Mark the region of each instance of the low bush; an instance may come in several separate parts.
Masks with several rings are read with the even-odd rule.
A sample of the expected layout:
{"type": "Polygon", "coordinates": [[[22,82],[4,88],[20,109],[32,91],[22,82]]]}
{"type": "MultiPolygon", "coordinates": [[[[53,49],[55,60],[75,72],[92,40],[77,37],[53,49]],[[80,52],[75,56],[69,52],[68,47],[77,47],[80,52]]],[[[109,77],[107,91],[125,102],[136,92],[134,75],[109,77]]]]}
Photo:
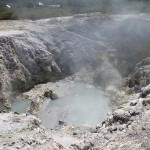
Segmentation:
{"type": "Polygon", "coordinates": [[[15,20],[19,19],[19,15],[18,17],[16,10],[15,12],[15,9],[12,9],[1,7],[0,8],[0,20],[15,20]]]}
{"type": "Polygon", "coordinates": [[[123,14],[136,13],[150,13],[150,1],[126,0],[93,0],[93,2],[90,0],[80,0],[69,0],[69,3],[65,3],[65,0],[61,0],[58,4],[62,7],[56,8],[50,7],[48,1],[45,0],[45,5],[47,2],[47,5],[41,6],[31,5],[29,8],[29,4],[32,2],[28,0],[22,0],[22,1],[21,5],[19,2],[18,4],[16,0],[12,0],[11,3],[12,7],[7,9],[6,4],[3,4],[3,8],[1,2],[0,5],[0,20],[5,20],[24,19],[30,19],[34,20],[38,19],[55,17],[64,16],[69,16],[75,14],[87,13],[96,12],[100,12],[110,14],[120,14],[125,13],[123,14]]]}

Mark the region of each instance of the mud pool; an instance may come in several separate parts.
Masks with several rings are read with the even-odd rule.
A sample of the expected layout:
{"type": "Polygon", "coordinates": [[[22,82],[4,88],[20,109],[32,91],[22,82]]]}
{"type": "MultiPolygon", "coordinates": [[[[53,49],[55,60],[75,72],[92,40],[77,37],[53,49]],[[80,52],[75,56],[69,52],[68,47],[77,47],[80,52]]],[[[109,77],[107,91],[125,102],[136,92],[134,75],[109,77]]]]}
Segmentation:
{"type": "Polygon", "coordinates": [[[29,107],[31,102],[32,101],[26,100],[14,100],[11,104],[11,111],[19,113],[25,113],[29,107]]]}
{"type": "MultiPolygon", "coordinates": [[[[60,96],[58,95],[59,98],[56,100],[52,100],[49,98],[45,98],[44,102],[39,110],[36,115],[42,120],[42,125],[50,129],[60,127],[60,125],[65,123],[70,124],[76,126],[81,125],[90,126],[94,126],[101,123],[107,116],[108,112],[111,112],[111,108],[109,99],[105,96],[103,91],[99,88],[95,88],[95,87],[88,84],[82,83],[74,83],[70,84],[66,84],[64,88],[64,86],[56,86],[55,91],[59,93],[65,93],[60,96]]],[[[30,106],[30,101],[28,100],[16,100],[11,103],[11,108],[12,112],[25,113],[30,106]]]]}
{"type": "Polygon", "coordinates": [[[80,83],[75,83],[70,87],[68,88],[69,92],[69,94],[59,98],[58,100],[54,100],[52,101],[49,99],[45,99],[45,101],[42,106],[41,110],[37,113],[38,117],[42,120],[42,124],[47,128],[53,128],[58,126],[60,122],[64,122],[68,124],[77,125],[95,125],[101,123],[107,116],[107,112],[111,112],[111,108],[109,104],[109,100],[100,89],[96,89],[95,87],[88,85],[80,83]]]}

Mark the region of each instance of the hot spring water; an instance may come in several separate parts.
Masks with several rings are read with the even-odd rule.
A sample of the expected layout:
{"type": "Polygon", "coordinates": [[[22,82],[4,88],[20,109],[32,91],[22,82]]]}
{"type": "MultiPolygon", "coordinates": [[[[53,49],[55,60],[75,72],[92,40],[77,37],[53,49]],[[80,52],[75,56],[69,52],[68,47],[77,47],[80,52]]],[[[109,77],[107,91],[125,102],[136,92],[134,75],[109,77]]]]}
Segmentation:
{"type": "Polygon", "coordinates": [[[31,102],[32,101],[26,100],[14,100],[11,104],[11,111],[19,113],[25,113],[29,107],[31,102]]]}
{"type": "MultiPolygon", "coordinates": [[[[100,89],[96,89],[95,87],[85,84],[81,83],[74,83],[66,90],[68,90],[66,95],[56,100],[52,100],[48,98],[46,98],[40,109],[37,113],[37,115],[42,121],[43,126],[47,128],[52,128],[56,127],[59,123],[60,121],[75,125],[95,125],[101,123],[107,116],[107,112],[111,112],[111,108],[109,104],[109,100],[100,89]]],[[[12,101],[12,105],[11,110],[15,112],[21,113],[25,113],[29,107],[30,105],[30,101],[26,100],[17,100],[13,102],[12,101]]],[[[63,87],[59,87],[60,89],[58,90],[64,91],[63,87]]]]}
{"type": "Polygon", "coordinates": [[[46,100],[41,109],[38,113],[38,117],[42,120],[43,125],[48,128],[52,128],[56,126],[60,120],[74,125],[85,125],[83,124],[91,125],[95,125],[101,123],[106,117],[108,112],[111,112],[111,109],[109,105],[109,98],[105,97],[103,92],[98,89],[97,89],[92,86],[87,85],[80,83],[76,83],[71,87],[69,89],[69,94],[60,98],[57,100],[50,101],[50,99],[46,99],[46,100]]]}

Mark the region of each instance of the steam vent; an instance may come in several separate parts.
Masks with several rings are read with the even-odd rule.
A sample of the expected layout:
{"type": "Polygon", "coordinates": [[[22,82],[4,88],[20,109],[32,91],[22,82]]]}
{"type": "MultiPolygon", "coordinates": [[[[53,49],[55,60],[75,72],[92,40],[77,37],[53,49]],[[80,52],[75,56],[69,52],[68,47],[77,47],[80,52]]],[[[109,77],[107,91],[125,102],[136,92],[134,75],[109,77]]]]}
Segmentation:
{"type": "Polygon", "coordinates": [[[150,1],[112,0],[75,0],[57,0],[25,1],[7,0],[7,2],[0,0],[0,150],[150,150],[150,47],[150,1]]]}

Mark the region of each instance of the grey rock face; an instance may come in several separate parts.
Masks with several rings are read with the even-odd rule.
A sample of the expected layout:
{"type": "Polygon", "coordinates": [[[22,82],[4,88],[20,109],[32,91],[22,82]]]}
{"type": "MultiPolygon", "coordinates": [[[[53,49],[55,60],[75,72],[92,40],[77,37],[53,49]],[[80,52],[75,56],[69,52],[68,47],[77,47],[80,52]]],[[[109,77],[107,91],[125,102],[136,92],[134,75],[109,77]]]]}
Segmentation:
{"type": "Polygon", "coordinates": [[[57,75],[56,76],[60,74],[60,69],[55,62],[50,52],[46,51],[47,49],[45,45],[40,41],[30,34],[21,34],[17,35],[13,35],[8,37],[0,37],[0,46],[1,64],[0,62],[1,74],[0,72],[1,86],[0,93],[8,98],[9,94],[8,93],[13,91],[17,92],[26,90],[30,88],[35,84],[48,81],[48,80],[52,80],[53,81],[55,79],[53,74],[57,75]]]}
{"type": "MultiPolygon", "coordinates": [[[[139,90],[143,87],[148,86],[146,85],[150,84],[150,57],[147,58],[143,60],[139,63],[136,66],[134,70],[134,72],[132,76],[130,81],[129,82],[129,87],[134,87],[135,89],[136,91],[136,89],[139,90]]],[[[141,96],[143,97],[147,97],[145,96],[150,92],[148,91],[150,90],[146,89],[141,90],[143,91],[141,96]]]]}

